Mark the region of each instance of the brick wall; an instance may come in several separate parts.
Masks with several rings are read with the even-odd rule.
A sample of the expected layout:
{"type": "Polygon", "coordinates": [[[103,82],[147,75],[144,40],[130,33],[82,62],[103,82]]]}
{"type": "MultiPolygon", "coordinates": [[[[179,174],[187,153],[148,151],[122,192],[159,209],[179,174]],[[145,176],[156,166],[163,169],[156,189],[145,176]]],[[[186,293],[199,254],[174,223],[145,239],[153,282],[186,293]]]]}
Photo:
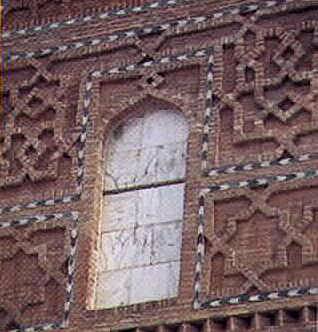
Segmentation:
{"type": "Polygon", "coordinates": [[[72,331],[146,330],[239,331],[315,331],[317,327],[318,273],[318,123],[317,103],[318,93],[318,7],[315,1],[272,0],[248,2],[244,1],[178,0],[112,2],[107,6],[101,1],[93,0],[80,5],[78,1],[13,1],[5,9],[3,43],[4,86],[3,109],[0,120],[0,331],[37,331],[66,329],[72,331]],[[181,275],[177,298],[109,309],[94,310],[94,303],[97,273],[99,232],[102,218],[102,199],[105,144],[112,128],[127,117],[148,110],[159,110],[168,108],[180,111],[188,121],[189,128],[181,254],[181,275]]]}

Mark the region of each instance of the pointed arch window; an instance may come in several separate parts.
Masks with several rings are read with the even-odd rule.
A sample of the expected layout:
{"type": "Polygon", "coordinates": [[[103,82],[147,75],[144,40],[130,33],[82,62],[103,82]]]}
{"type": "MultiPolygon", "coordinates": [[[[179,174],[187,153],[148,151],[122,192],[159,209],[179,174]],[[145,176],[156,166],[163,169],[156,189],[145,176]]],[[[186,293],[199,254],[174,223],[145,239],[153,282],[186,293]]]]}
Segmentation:
{"type": "Polygon", "coordinates": [[[183,212],[184,190],[188,126],[184,116],[178,112],[160,109],[156,111],[147,112],[129,119],[121,123],[111,132],[106,149],[104,202],[103,203],[104,210],[102,223],[100,249],[100,259],[96,297],[96,306],[106,308],[171,298],[177,296],[180,270],[180,258],[183,212]]]}

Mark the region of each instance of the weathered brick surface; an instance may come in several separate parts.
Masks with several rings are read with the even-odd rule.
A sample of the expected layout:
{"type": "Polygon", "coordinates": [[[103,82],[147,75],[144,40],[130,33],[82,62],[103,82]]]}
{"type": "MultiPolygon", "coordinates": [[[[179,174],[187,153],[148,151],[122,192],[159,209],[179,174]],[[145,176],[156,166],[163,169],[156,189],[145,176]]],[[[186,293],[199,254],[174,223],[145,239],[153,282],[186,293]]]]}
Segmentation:
{"type": "Polygon", "coordinates": [[[318,41],[318,7],[315,1],[189,1],[111,1],[106,5],[101,0],[84,1],[12,1],[5,11],[4,58],[4,109],[0,116],[0,331],[59,329],[66,327],[68,331],[105,331],[120,329],[186,331],[317,331],[318,271],[318,138],[317,97],[318,41]],[[149,110],[167,109],[182,112],[189,123],[189,129],[179,296],[173,299],[105,310],[94,310],[98,257],[98,240],[101,220],[105,145],[111,128],[127,117],[149,110]]]}

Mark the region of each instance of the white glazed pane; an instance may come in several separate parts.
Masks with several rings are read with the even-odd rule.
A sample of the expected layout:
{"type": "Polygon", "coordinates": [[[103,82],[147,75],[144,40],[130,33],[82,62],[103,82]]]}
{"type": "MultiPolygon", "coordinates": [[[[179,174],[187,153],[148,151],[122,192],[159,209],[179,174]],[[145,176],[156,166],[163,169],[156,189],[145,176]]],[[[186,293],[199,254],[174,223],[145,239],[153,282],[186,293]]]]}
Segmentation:
{"type": "Polygon", "coordinates": [[[186,151],[186,145],[188,134],[188,127],[186,121],[181,114],[170,111],[146,112],[144,116],[132,119],[115,129],[107,147],[105,170],[105,189],[121,189],[138,185],[150,184],[155,182],[172,180],[184,177],[185,173],[186,151]]]}
{"type": "Polygon", "coordinates": [[[182,183],[178,184],[161,187],[159,189],[159,202],[160,218],[160,222],[183,220],[184,190],[185,185],[182,183]]]}
{"type": "Polygon", "coordinates": [[[137,221],[139,225],[156,224],[172,221],[183,220],[183,207],[184,185],[182,182],[181,184],[171,185],[155,188],[140,190],[138,190],[138,194],[139,198],[137,205],[137,221]]]}
{"type": "Polygon", "coordinates": [[[150,189],[139,190],[138,193],[139,198],[137,208],[137,217],[139,225],[155,224],[160,222],[160,203],[159,188],[152,188],[150,189]]]}
{"type": "Polygon", "coordinates": [[[157,162],[158,158],[157,148],[156,147],[153,147],[149,148],[143,148],[140,152],[140,154],[138,160],[138,169],[137,184],[138,184],[147,185],[145,184],[151,185],[151,184],[156,182],[157,178],[156,174],[156,170],[158,161],[157,162]]]}
{"type": "Polygon", "coordinates": [[[186,158],[186,145],[184,142],[178,143],[172,143],[163,147],[157,151],[156,177],[157,181],[166,181],[171,180],[180,179],[184,178],[185,174],[186,158]]]}
{"type": "Polygon", "coordinates": [[[144,119],[143,117],[135,117],[130,119],[126,122],[118,126],[112,131],[110,139],[109,145],[113,147],[115,153],[129,150],[142,148],[143,133],[144,119]]]}
{"type": "Polygon", "coordinates": [[[127,192],[119,194],[111,195],[107,195],[104,197],[103,212],[102,228],[102,232],[111,231],[132,227],[137,224],[137,207],[139,199],[139,195],[137,191],[132,192],[127,192]]]}
{"type": "Polygon", "coordinates": [[[106,195],[104,198],[104,208],[102,230],[104,232],[145,225],[162,223],[172,221],[183,220],[183,207],[184,185],[182,182],[181,184],[169,185],[161,187],[132,191],[111,195],[106,195]]]}
{"type": "Polygon", "coordinates": [[[131,150],[119,153],[110,159],[105,171],[105,190],[127,188],[139,185],[150,185],[154,183],[159,182],[180,179],[184,178],[185,174],[186,154],[185,143],[171,143],[170,145],[164,146],[159,146],[137,150],[131,150]]]}
{"type": "Polygon", "coordinates": [[[98,282],[96,296],[96,306],[100,308],[109,308],[119,306],[127,305],[130,303],[131,281],[131,270],[118,270],[120,271],[115,271],[103,273],[100,273],[98,277],[98,282]]]}
{"type": "Polygon", "coordinates": [[[173,263],[167,263],[159,264],[140,268],[132,269],[132,274],[131,303],[140,303],[150,301],[160,300],[177,296],[178,290],[179,268],[180,262],[175,262],[173,263]]]}
{"type": "Polygon", "coordinates": [[[140,150],[129,150],[116,153],[112,151],[111,152],[109,159],[106,165],[105,174],[105,190],[118,189],[122,189],[127,187],[136,185],[138,182],[138,177],[140,172],[139,169],[140,150]]]}
{"type": "Polygon", "coordinates": [[[180,276],[180,261],[176,261],[178,262],[171,262],[167,264],[167,268],[168,272],[167,271],[168,279],[166,293],[167,294],[167,298],[175,297],[178,295],[178,291],[180,276]]]}
{"type": "Polygon", "coordinates": [[[137,228],[131,228],[119,231],[102,234],[102,251],[107,258],[106,269],[107,271],[140,266],[150,264],[150,259],[152,247],[152,231],[150,228],[141,227],[137,228]]]}
{"type": "Polygon", "coordinates": [[[165,223],[154,226],[153,233],[152,253],[151,258],[151,263],[154,264],[158,263],[165,262],[175,261],[180,259],[181,240],[182,232],[182,221],[176,221],[171,223],[165,223]]]}
{"type": "Polygon", "coordinates": [[[144,121],[143,132],[143,143],[142,143],[144,147],[149,147],[161,145],[167,145],[171,143],[182,141],[186,141],[188,134],[188,126],[185,119],[181,114],[171,111],[165,110],[157,112],[152,112],[146,113],[144,121]]]}

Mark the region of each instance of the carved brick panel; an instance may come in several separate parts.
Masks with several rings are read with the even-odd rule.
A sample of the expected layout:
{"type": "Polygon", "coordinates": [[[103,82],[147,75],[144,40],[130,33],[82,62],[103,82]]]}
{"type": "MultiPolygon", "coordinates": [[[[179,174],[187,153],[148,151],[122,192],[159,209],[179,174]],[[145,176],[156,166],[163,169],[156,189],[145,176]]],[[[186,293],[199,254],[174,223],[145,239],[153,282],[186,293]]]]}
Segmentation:
{"type": "Polygon", "coordinates": [[[74,259],[74,227],[71,221],[54,220],[53,216],[37,216],[22,220],[1,223],[0,232],[0,265],[1,269],[0,280],[1,284],[0,295],[0,331],[25,328],[31,326],[61,326],[65,324],[66,306],[71,291],[72,275],[69,268],[74,265],[69,261],[74,259]]]}
{"type": "Polygon", "coordinates": [[[206,250],[204,278],[205,285],[204,291],[211,298],[234,296],[241,294],[259,294],[281,289],[308,287],[318,284],[317,270],[318,266],[318,237],[317,232],[318,218],[318,211],[317,198],[318,192],[317,179],[298,183],[274,184],[267,188],[230,190],[226,193],[211,193],[206,196],[205,214],[206,226],[206,250]]]}
{"type": "Polygon", "coordinates": [[[285,153],[296,156],[315,151],[317,147],[318,127],[318,115],[316,106],[318,98],[318,78],[316,70],[318,66],[317,21],[317,11],[313,9],[308,9],[303,11],[282,13],[278,16],[271,17],[269,10],[262,10],[252,15],[248,15],[239,19],[241,26],[233,35],[215,43],[214,54],[212,112],[214,120],[211,124],[210,146],[208,154],[210,167],[254,161],[269,160],[279,157],[285,153]]]}
{"type": "Polygon", "coordinates": [[[30,191],[37,183],[37,196],[42,191],[41,199],[49,189],[47,182],[53,182],[56,191],[76,191],[76,180],[75,171],[77,164],[76,142],[79,132],[77,127],[76,108],[69,95],[76,94],[76,88],[72,85],[68,76],[51,74],[46,63],[31,59],[25,68],[13,72],[11,77],[6,77],[6,81],[4,97],[4,111],[0,118],[0,197],[2,193],[5,198],[13,187],[16,196],[18,188],[23,184],[22,190],[29,186],[30,191]]]}

